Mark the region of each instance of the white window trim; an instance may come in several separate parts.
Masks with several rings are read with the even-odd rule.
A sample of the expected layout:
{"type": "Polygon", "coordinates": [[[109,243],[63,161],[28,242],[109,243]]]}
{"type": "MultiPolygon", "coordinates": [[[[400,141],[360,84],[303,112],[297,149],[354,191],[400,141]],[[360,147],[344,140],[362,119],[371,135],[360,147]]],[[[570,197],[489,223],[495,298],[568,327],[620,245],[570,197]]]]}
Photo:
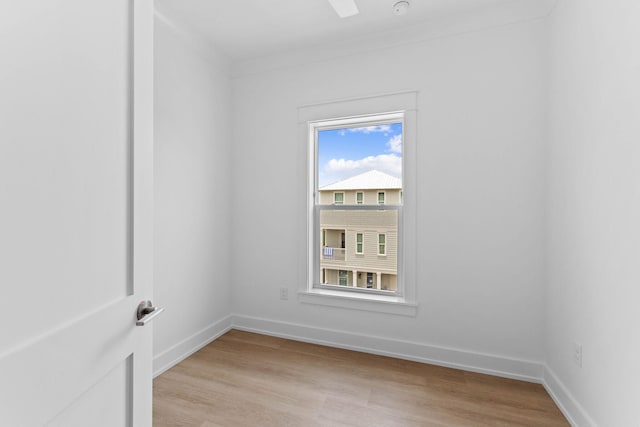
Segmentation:
{"type": "Polygon", "coordinates": [[[362,205],[366,204],[365,201],[365,192],[361,191],[356,191],[355,194],[355,204],[358,205],[362,205]],[[358,194],[362,194],[362,202],[360,203],[358,203],[358,194]]]}
{"type": "MultiPolygon", "coordinates": [[[[403,283],[404,291],[402,296],[391,296],[376,294],[367,294],[312,288],[310,280],[312,273],[309,262],[298,262],[298,302],[350,309],[409,316],[415,316],[418,310],[417,295],[417,261],[416,256],[417,234],[417,217],[416,184],[417,166],[416,162],[417,140],[417,100],[418,92],[413,91],[400,92],[305,105],[298,108],[299,141],[308,141],[309,133],[309,122],[340,117],[358,117],[364,115],[376,114],[383,111],[404,111],[403,144],[403,190],[408,196],[403,197],[404,223],[401,237],[403,254],[402,265],[397,265],[404,273],[403,283]]],[[[299,144],[299,183],[300,217],[308,219],[298,223],[300,253],[307,253],[307,260],[311,260],[314,225],[310,223],[309,211],[314,203],[314,182],[311,178],[310,168],[314,168],[314,154],[307,143],[299,144]]]]}
{"type": "Polygon", "coordinates": [[[387,204],[386,201],[386,191],[377,191],[376,194],[376,204],[380,205],[384,205],[387,204]],[[379,200],[379,195],[382,194],[383,196],[383,200],[381,204],[379,200]]]}
{"type": "Polygon", "coordinates": [[[356,232],[355,235],[355,254],[358,255],[363,255],[364,253],[364,232],[356,232]],[[362,237],[362,242],[360,243],[362,251],[358,252],[358,235],[361,235],[362,237]]]}
{"type": "Polygon", "coordinates": [[[380,256],[387,256],[387,234],[385,233],[378,233],[377,236],[377,255],[380,256]],[[385,239],[384,246],[385,251],[384,253],[380,253],[380,236],[384,236],[384,241],[385,239]]]}
{"type": "Polygon", "coordinates": [[[345,192],[341,192],[339,191],[333,193],[333,204],[336,205],[344,205],[345,203],[345,192]],[[336,200],[336,195],[338,194],[342,194],[342,201],[341,203],[337,203],[336,200]]]}

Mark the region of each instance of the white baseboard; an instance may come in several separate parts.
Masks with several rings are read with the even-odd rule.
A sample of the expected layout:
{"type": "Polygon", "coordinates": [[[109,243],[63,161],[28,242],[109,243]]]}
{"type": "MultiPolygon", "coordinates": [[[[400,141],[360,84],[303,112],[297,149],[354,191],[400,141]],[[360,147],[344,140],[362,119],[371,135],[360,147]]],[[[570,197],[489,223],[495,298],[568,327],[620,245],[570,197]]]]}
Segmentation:
{"type": "Polygon", "coordinates": [[[327,329],[304,325],[240,315],[233,315],[232,328],[252,332],[300,341],[364,352],[469,371],[538,383],[542,382],[543,367],[541,363],[472,352],[380,337],[327,329]]]}
{"type": "Polygon", "coordinates": [[[217,321],[155,356],[153,360],[153,377],[156,377],[188,357],[197,351],[213,341],[228,331],[232,328],[232,316],[229,315],[217,321]]]}
{"type": "Polygon", "coordinates": [[[572,426],[577,427],[597,427],[597,425],[582,406],[577,401],[562,382],[559,379],[552,369],[544,364],[543,386],[572,426]]]}
{"type": "Polygon", "coordinates": [[[317,344],[415,361],[430,364],[542,384],[572,426],[577,427],[598,427],[593,420],[549,367],[537,362],[479,353],[375,336],[347,332],[292,323],[240,315],[229,315],[196,333],[154,357],[153,366],[153,376],[156,377],[230,330],[235,329],[317,344]]]}

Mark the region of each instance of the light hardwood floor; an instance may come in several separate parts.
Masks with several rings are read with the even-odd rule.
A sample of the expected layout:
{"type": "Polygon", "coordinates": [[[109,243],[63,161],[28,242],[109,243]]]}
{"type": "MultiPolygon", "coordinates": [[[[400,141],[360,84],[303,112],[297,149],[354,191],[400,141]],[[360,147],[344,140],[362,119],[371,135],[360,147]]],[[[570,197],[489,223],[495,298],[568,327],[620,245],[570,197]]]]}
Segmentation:
{"type": "Polygon", "coordinates": [[[203,427],[234,426],[463,426],[568,426],[567,422],[541,385],[368,354],[355,352],[232,330],[154,380],[154,427],[192,426],[203,427]]]}

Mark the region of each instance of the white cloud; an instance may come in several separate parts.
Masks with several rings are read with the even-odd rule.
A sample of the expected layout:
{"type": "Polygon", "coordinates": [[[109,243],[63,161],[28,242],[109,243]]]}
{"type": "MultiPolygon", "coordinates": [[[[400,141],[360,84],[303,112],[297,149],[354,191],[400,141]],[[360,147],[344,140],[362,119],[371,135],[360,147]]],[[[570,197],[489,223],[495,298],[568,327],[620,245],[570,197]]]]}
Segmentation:
{"type": "Polygon", "coordinates": [[[322,170],[324,177],[323,181],[327,184],[335,182],[375,169],[396,177],[400,177],[402,169],[402,158],[394,154],[381,154],[376,156],[370,156],[357,160],[333,159],[329,160],[325,165],[322,170]]]}
{"type": "Polygon", "coordinates": [[[393,136],[387,143],[387,146],[390,152],[395,153],[402,153],[402,136],[401,134],[393,136]]]}
{"type": "Polygon", "coordinates": [[[387,133],[391,131],[391,129],[390,125],[379,125],[377,126],[371,126],[356,128],[350,128],[349,131],[352,132],[358,132],[366,134],[373,133],[387,133]]]}

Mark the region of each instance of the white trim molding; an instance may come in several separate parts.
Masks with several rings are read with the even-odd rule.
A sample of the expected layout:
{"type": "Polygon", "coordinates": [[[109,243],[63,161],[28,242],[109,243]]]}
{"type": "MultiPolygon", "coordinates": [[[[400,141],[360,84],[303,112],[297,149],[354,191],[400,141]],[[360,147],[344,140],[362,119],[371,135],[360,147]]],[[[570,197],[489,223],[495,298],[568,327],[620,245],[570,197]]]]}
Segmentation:
{"type": "Polygon", "coordinates": [[[538,362],[439,346],[317,327],[295,323],[235,314],[224,317],[154,357],[154,378],[166,371],[232,329],[350,350],[414,361],[434,365],[542,384],[568,421],[573,427],[598,427],[594,421],[549,366],[538,362]]]}
{"type": "Polygon", "coordinates": [[[308,304],[313,304],[357,310],[408,316],[417,316],[418,304],[404,301],[402,297],[363,293],[359,294],[325,289],[314,289],[312,290],[298,291],[298,298],[300,302],[308,304]]]}
{"type": "Polygon", "coordinates": [[[233,78],[241,78],[245,76],[269,72],[275,72],[280,69],[294,67],[304,64],[324,62],[340,58],[345,58],[373,52],[396,49],[401,46],[424,43],[443,38],[485,31],[504,26],[525,22],[529,22],[547,17],[557,4],[558,0],[521,1],[496,2],[495,6],[470,10],[464,13],[458,13],[441,15],[435,14],[425,22],[418,23],[398,29],[377,32],[366,37],[342,38],[338,41],[316,45],[312,47],[294,48],[261,56],[255,56],[233,61],[231,70],[233,78]]]}
{"type": "Polygon", "coordinates": [[[587,412],[573,396],[566,386],[560,380],[552,369],[548,366],[544,365],[542,384],[570,424],[575,427],[597,427],[597,425],[587,412]]]}
{"type": "Polygon", "coordinates": [[[417,164],[417,117],[418,91],[408,90],[398,92],[366,95],[358,97],[335,100],[326,100],[300,106],[298,110],[298,124],[300,140],[306,140],[308,144],[299,144],[298,174],[300,183],[297,193],[300,218],[297,225],[300,238],[298,245],[298,294],[301,302],[356,309],[414,316],[417,309],[417,222],[417,193],[416,186],[417,164]],[[321,123],[339,126],[359,123],[366,119],[383,122],[400,119],[403,124],[403,190],[405,195],[399,216],[398,231],[399,247],[397,264],[398,290],[392,297],[373,298],[355,289],[343,290],[342,294],[315,287],[319,277],[319,257],[315,252],[319,246],[317,242],[318,216],[314,213],[317,208],[315,126],[321,123]]]}
{"type": "Polygon", "coordinates": [[[293,323],[240,315],[233,315],[233,329],[273,336],[305,342],[363,352],[474,372],[537,383],[541,383],[543,365],[538,362],[530,361],[437,346],[420,343],[328,329],[293,323]]]}
{"type": "Polygon", "coordinates": [[[227,332],[232,329],[232,316],[228,315],[206,327],[192,335],[160,353],[153,358],[153,376],[154,378],[171,368],[196,352],[227,332]]]}
{"type": "Polygon", "coordinates": [[[551,368],[539,362],[494,355],[383,337],[341,331],[288,322],[235,314],[224,317],[154,357],[153,368],[154,378],[166,371],[232,329],[350,350],[391,357],[450,368],[536,383],[541,383],[571,425],[575,427],[598,427],[595,422],[560,380],[551,368]]]}

